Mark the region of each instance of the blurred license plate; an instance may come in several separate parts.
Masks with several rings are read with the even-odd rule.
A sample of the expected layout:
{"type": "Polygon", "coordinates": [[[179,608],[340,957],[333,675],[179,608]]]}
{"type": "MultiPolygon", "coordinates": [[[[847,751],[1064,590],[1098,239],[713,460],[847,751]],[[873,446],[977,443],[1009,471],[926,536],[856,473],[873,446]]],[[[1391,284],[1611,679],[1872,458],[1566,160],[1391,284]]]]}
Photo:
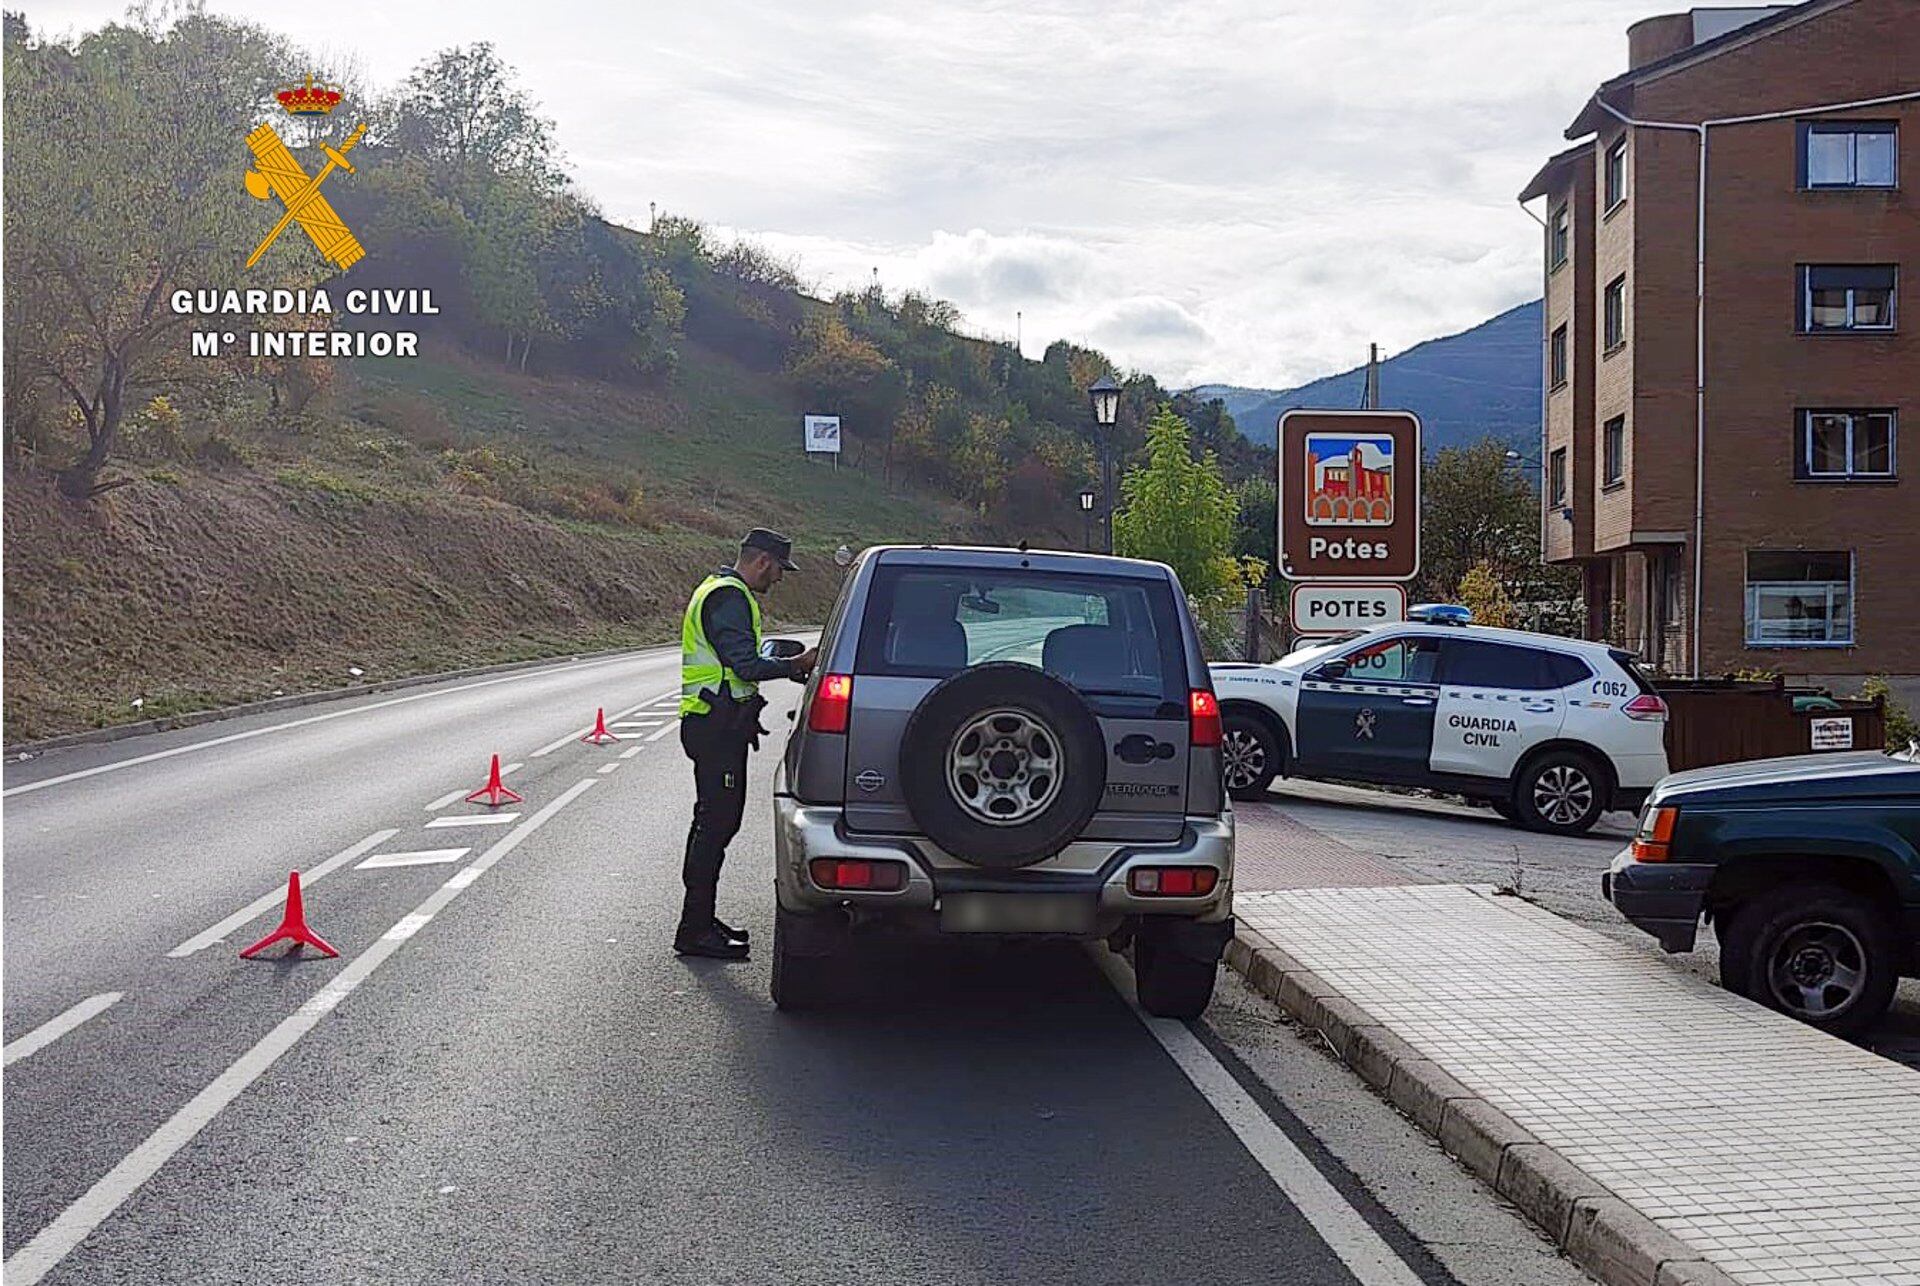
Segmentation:
{"type": "Polygon", "coordinates": [[[1094,928],[1096,900],[1090,895],[963,893],[944,896],[941,901],[940,926],[943,932],[1024,933],[1088,933],[1094,928]]]}

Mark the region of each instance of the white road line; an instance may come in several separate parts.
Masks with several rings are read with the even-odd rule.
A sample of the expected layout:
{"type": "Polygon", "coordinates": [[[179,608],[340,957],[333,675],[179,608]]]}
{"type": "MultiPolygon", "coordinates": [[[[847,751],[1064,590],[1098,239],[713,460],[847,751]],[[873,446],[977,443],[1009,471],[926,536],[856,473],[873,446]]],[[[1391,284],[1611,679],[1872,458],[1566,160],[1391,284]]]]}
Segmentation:
{"type": "Polygon", "coordinates": [[[618,762],[601,766],[597,771],[601,775],[607,775],[617,770],[621,766],[618,762]]]}
{"type": "Polygon", "coordinates": [[[619,721],[609,725],[612,730],[631,729],[651,729],[661,726],[660,721],[654,720],[644,721],[619,721]]]}
{"type": "Polygon", "coordinates": [[[678,725],[677,722],[670,722],[646,737],[646,742],[651,743],[660,739],[676,729],[678,725]]]}
{"type": "MultiPolygon", "coordinates": [[[[287,890],[284,881],[276,890],[264,895],[201,933],[189,939],[167,953],[168,958],[184,958],[218,942],[261,914],[284,904],[287,890]]],[[[379,846],[399,833],[396,828],[374,833],[341,852],[302,872],[303,891],[327,874],[379,846]]]]}
{"type": "Polygon", "coordinates": [[[1183,1022],[1148,1015],[1133,1002],[1134,981],[1128,970],[1103,946],[1096,945],[1097,963],[1134,1012],[1274,1182],[1363,1286],[1422,1286],[1420,1278],[1298,1148],[1183,1022]]]}
{"type": "Polygon", "coordinates": [[[639,754],[644,748],[644,746],[634,746],[620,753],[621,760],[629,759],[639,754]]]}
{"type": "Polygon", "coordinates": [[[450,864],[459,860],[472,850],[469,846],[446,849],[407,851],[378,854],[359,864],[355,870],[381,869],[425,865],[450,864]]]}
{"type": "Polygon", "coordinates": [[[37,1052],[109,1008],[121,998],[123,993],[112,992],[96,995],[80,1002],[58,1016],[23,1036],[5,1045],[2,1066],[11,1066],[17,1061],[37,1052]]]}
{"type": "Polygon", "coordinates": [[[586,668],[623,663],[635,659],[630,655],[517,673],[458,686],[381,701],[347,710],[338,710],[151,753],[5,789],[0,797],[10,797],[139,765],[291,729],[494,685],[586,668]]]}
{"type": "MultiPolygon", "coordinates": [[[[237,1097],[403,945],[390,931],[341,969],[334,978],[212,1082],[4,1263],[7,1286],[34,1286],[237,1097]]],[[[493,845],[460,874],[475,873],[462,884],[442,884],[402,923],[430,920],[467,886],[596,781],[591,778],[581,781],[493,845]]]]}
{"type": "Polygon", "coordinates": [[[506,813],[471,815],[454,815],[435,818],[426,823],[427,829],[438,828],[472,826],[507,825],[512,823],[520,817],[519,813],[506,813]]]}

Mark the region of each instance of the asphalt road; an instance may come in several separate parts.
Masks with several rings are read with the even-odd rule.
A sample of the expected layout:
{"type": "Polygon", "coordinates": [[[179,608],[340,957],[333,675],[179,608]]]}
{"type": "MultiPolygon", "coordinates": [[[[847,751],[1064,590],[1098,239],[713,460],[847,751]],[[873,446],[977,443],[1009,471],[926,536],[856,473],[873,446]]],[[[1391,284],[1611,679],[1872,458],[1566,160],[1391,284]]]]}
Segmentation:
{"type": "MultiPolygon", "coordinates": [[[[1627,813],[1610,813],[1585,836],[1559,837],[1526,832],[1485,809],[1471,808],[1453,800],[1401,795],[1332,783],[1281,781],[1270,796],[1293,817],[1342,842],[1401,865],[1426,878],[1453,883],[1482,883],[1507,887],[1559,915],[1711,980],[1718,977],[1718,945],[1711,926],[1702,926],[1696,951],[1682,955],[1665,955],[1654,939],[1625,920],[1600,894],[1600,875],[1631,838],[1635,819],[1627,813]]],[[[1905,980],[1885,1021],[1859,1043],[1895,1061],[1920,1069],[1920,981],[1905,980]]]]}
{"type": "Polygon", "coordinates": [[[1227,976],[1207,1022],[1146,1021],[1128,1001],[1124,963],[1075,945],[953,948],[876,957],[862,1006],[798,1018],[774,1011],[765,991],[771,915],[770,757],[755,759],[747,819],[722,881],[722,916],[752,929],[758,949],[751,963],[686,962],[669,953],[692,778],[666,718],[678,657],[655,652],[256,716],[6,765],[4,1239],[7,1281],[980,1282],[1576,1283],[1584,1279],[1432,1144],[1227,976]],[[236,952],[278,922],[273,896],[294,868],[307,871],[307,916],[341,957],[240,961],[236,952]],[[486,811],[457,802],[496,752],[526,801],[505,824],[430,825],[486,811]],[[650,724],[616,747],[578,745],[596,705],[650,724]],[[359,865],[400,852],[411,865],[359,865]]]}

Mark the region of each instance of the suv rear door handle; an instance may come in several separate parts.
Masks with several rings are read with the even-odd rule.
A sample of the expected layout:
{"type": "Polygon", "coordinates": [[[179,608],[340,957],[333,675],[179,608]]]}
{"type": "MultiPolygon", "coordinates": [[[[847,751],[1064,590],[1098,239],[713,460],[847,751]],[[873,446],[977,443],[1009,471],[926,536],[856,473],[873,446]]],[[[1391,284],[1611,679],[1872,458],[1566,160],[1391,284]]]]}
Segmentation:
{"type": "Polygon", "coordinates": [[[1435,699],[1431,697],[1402,697],[1400,703],[1411,706],[1430,706],[1435,703],[1435,699]]]}

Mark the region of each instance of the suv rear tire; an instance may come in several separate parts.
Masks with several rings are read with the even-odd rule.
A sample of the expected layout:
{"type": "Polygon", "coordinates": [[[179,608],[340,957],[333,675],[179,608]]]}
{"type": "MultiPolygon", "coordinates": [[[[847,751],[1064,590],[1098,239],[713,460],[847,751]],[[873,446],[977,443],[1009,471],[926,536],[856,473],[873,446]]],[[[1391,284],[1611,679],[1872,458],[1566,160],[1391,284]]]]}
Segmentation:
{"type": "Polygon", "coordinates": [[[1133,963],[1138,1004],[1150,1015],[1178,1019],[1192,1019],[1200,1016],[1210,1002],[1217,974],[1217,962],[1199,960],[1158,939],[1150,930],[1143,930],[1135,937],[1133,963]]]}
{"type": "Polygon", "coordinates": [[[842,996],[845,971],[842,951],[832,950],[831,931],[812,922],[813,918],[797,915],[776,904],[770,989],[776,1007],[786,1011],[822,1009],[842,996]]]}
{"type": "Polygon", "coordinates": [[[1521,825],[1536,831],[1564,835],[1584,834],[1598,819],[1607,805],[1608,781],[1597,763],[1589,756],[1576,751],[1553,750],[1531,761],[1516,779],[1512,803],[1521,825]]]}
{"type": "Polygon", "coordinates": [[[1225,715],[1221,750],[1227,787],[1232,799],[1249,802],[1263,798],[1280,770],[1283,753],[1279,742],[1266,722],[1258,717],[1238,711],[1230,711],[1225,715]]]}
{"type": "MultiPolygon", "coordinates": [[[[966,669],[942,681],[925,696],[906,723],[900,747],[901,790],[915,823],[930,839],[956,858],[981,867],[1008,869],[1029,865],[1058,853],[1082,833],[1102,799],[1106,787],[1107,751],[1099,723],[1083,698],[1071,686],[1033,667],[1015,663],[992,663],[966,669]],[[1018,820],[1018,805],[1002,795],[1015,819],[988,821],[967,811],[949,779],[949,767],[972,723],[993,712],[1004,712],[1018,746],[1008,753],[1006,771],[1018,770],[1029,797],[1038,789],[1043,794],[1033,815],[1018,820]],[[1057,762],[1057,769],[1046,782],[1033,764],[1057,762]]],[[[998,767],[976,769],[977,783],[991,783],[998,767]]]]}
{"type": "Polygon", "coordinates": [[[1889,1008],[1900,976],[1901,952],[1895,924],[1868,897],[1836,884],[1778,884],[1740,905],[1721,927],[1721,982],[1726,989],[1837,1036],[1856,1036],[1873,1026],[1889,1008]]]}

